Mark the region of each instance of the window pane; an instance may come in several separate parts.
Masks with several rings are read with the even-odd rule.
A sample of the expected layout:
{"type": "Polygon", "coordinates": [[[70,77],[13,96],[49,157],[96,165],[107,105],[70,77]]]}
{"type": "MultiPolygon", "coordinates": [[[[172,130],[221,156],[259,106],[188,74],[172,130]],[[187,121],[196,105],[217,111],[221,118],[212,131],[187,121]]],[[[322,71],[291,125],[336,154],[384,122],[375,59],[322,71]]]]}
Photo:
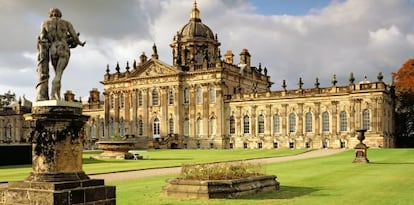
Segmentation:
{"type": "Polygon", "coordinates": [[[370,113],[368,109],[364,109],[366,110],[363,110],[363,124],[362,128],[368,130],[370,130],[370,113]]]}
{"type": "Polygon", "coordinates": [[[322,131],[325,132],[329,132],[329,114],[326,110],[322,115],[322,131]]]}
{"type": "Polygon", "coordinates": [[[305,118],[305,131],[308,132],[312,132],[312,114],[313,113],[307,112],[305,118]]]}
{"type": "Polygon", "coordinates": [[[346,112],[342,111],[340,114],[340,131],[345,132],[343,131],[347,131],[347,117],[346,112]]]}
{"type": "Polygon", "coordinates": [[[275,116],[274,114],[273,121],[273,127],[274,125],[273,129],[273,132],[276,133],[280,133],[280,118],[278,114],[276,114],[275,116]]]}
{"type": "Polygon", "coordinates": [[[296,115],[293,113],[292,112],[289,116],[289,132],[292,133],[296,132],[296,115]]]}
{"type": "Polygon", "coordinates": [[[264,117],[263,115],[259,115],[258,120],[258,132],[259,134],[263,134],[264,132],[264,117]]]}
{"type": "Polygon", "coordinates": [[[229,121],[230,125],[229,126],[230,130],[230,134],[235,134],[235,121],[234,116],[231,116],[230,119],[230,123],[229,121]]]}
{"type": "Polygon", "coordinates": [[[243,123],[243,133],[246,134],[250,133],[249,120],[249,116],[245,115],[247,116],[244,116],[243,123]]]}

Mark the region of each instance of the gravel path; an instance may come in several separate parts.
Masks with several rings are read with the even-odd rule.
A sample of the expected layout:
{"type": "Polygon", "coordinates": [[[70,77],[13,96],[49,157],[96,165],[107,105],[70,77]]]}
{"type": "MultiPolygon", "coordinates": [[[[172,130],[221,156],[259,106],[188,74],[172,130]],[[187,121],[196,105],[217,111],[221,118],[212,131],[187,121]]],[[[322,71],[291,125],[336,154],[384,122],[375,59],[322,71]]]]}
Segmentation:
{"type": "MultiPolygon", "coordinates": [[[[181,167],[172,167],[168,168],[159,168],[131,171],[102,174],[98,174],[94,175],[90,174],[89,176],[94,179],[103,179],[107,182],[136,179],[150,177],[155,176],[159,176],[171,174],[177,174],[181,172],[181,167]]],[[[281,162],[293,160],[312,158],[317,157],[326,156],[334,154],[341,152],[346,151],[346,149],[321,149],[317,150],[311,151],[305,153],[291,156],[287,156],[279,157],[258,159],[246,160],[246,162],[259,163],[266,163],[281,162]]]]}

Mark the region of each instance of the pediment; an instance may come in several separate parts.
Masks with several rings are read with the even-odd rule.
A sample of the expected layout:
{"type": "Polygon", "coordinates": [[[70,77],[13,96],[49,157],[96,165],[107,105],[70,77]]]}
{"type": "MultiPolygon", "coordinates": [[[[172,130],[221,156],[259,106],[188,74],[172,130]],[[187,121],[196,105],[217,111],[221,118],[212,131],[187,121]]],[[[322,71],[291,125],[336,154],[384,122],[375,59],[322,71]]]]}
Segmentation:
{"type": "Polygon", "coordinates": [[[164,63],[158,60],[152,60],[151,58],[151,60],[142,65],[139,66],[136,71],[133,72],[131,76],[141,78],[152,77],[159,77],[169,75],[173,75],[178,73],[178,71],[171,66],[164,63]]]}

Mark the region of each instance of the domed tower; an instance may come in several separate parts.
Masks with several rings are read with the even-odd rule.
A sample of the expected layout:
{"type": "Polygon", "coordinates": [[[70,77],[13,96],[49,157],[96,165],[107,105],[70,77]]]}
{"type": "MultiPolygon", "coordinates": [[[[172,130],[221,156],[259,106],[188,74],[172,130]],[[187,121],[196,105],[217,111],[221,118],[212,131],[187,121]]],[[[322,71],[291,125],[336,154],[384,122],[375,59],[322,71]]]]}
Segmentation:
{"type": "Polygon", "coordinates": [[[220,43],[218,42],[217,35],[218,34],[214,35],[211,29],[207,25],[203,24],[200,18],[200,11],[198,10],[196,1],[194,1],[193,9],[192,9],[189,22],[179,31],[177,33],[174,37],[171,45],[172,49],[173,57],[173,65],[180,68],[184,71],[191,71],[210,68],[215,67],[216,63],[220,61],[220,56],[219,49],[220,43]]]}

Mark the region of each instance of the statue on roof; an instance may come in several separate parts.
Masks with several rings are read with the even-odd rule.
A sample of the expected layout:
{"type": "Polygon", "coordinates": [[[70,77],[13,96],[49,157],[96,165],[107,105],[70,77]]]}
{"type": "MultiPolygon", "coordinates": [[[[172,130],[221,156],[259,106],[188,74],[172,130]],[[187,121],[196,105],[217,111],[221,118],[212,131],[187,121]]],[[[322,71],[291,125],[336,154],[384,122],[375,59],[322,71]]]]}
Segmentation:
{"type": "Polygon", "coordinates": [[[78,37],[80,35],[74,29],[71,23],[65,20],[61,19],[62,15],[61,11],[56,8],[51,8],[49,11],[49,19],[43,22],[41,26],[41,31],[38,37],[38,42],[37,46],[38,52],[38,64],[37,68],[38,76],[38,81],[36,87],[37,92],[36,101],[49,100],[48,88],[49,74],[49,62],[51,62],[55,72],[55,76],[52,82],[52,86],[51,99],[57,100],[61,99],[60,93],[61,85],[61,80],[63,72],[69,62],[70,54],[70,48],[75,48],[77,45],[84,46],[86,42],[81,42],[78,37]]]}

